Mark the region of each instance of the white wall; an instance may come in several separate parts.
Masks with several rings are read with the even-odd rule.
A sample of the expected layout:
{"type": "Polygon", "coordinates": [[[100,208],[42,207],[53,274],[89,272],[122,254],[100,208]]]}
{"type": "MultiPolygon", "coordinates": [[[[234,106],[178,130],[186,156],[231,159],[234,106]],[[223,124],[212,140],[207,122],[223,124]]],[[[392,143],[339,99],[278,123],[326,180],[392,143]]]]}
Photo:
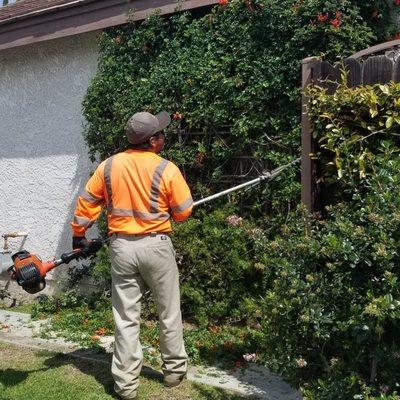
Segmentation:
{"type": "MultiPolygon", "coordinates": [[[[98,53],[95,32],[7,50],[0,51],[0,235],[15,231],[26,231],[29,235],[24,243],[21,239],[9,239],[11,250],[16,252],[21,247],[37,254],[46,259],[71,250],[71,235],[70,224],[76,199],[92,169],[83,137],[83,118],[81,112],[81,103],[90,81],[96,70],[98,53]]],[[[0,249],[4,246],[1,241],[0,249]]]]}

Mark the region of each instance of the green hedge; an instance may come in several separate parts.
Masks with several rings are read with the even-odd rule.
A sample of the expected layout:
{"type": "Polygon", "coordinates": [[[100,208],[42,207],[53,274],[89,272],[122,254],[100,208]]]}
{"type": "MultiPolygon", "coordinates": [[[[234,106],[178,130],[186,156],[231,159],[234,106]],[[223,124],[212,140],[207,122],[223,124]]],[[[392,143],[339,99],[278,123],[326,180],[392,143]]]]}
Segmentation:
{"type": "Polygon", "coordinates": [[[260,283],[264,266],[259,265],[254,250],[255,243],[264,232],[253,224],[244,220],[228,208],[198,215],[186,223],[176,227],[173,239],[177,252],[177,259],[181,277],[181,286],[184,318],[194,318],[197,323],[233,323],[242,322],[248,324],[256,321],[260,314],[256,299],[262,294],[260,283]]]}
{"type": "MultiPolygon", "coordinates": [[[[103,158],[126,147],[124,125],[129,116],[139,110],[158,111],[164,109],[174,115],[174,126],[168,134],[168,145],[165,155],[180,166],[191,185],[196,198],[214,192],[227,184],[221,182],[221,176],[232,172],[236,156],[252,156],[263,160],[266,166],[272,168],[287,162],[299,153],[300,139],[300,108],[301,58],[319,55],[330,61],[346,56],[390,35],[389,12],[384,1],[370,1],[274,0],[231,0],[226,6],[218,5],[204,15],[181,13],[167,18],[155,14],[142,23],[132,23],[105,31],[100,38],[99,69],[86,95],[83,108],[87,123],[85,135],[92,156],[99,155],[103,158]],[[376,8],[380,13],[379,19],[371,16],[376,8]],[[190,135],[197,131],[204,135],[190,135]]],[[[273,184],[271,190],[246,196],[242,203],[244,209],[256,209],[255,215],[284,211],[299,200],[299,184],[293,172],[288,172],[280,183],[273,184]]]]}
{"type": "MultiPolygon", "coordinates": [[[[393,190],[395,186],[389,185],[378,191],[378,182],[371,182],[371,191],[349,203],[336,205],[330,209],[328,218],[323,221],[305,221],[301,212],[292,215],[282,233],[263,247],[266,270],[265,279],[266,285],[262,303],[261,331],[259,341],[267,362],[273,369],[283,372],[298,382],[313,382],[317,378],[334,382],[318,398],[325,399],[348,398],[359,393],[361,384],[379,387],[386,384],[393,391],[400,377],[395,367],[399,361],[399,348],[397,339],[400,333],[400,315],[399,266],[400,257],[399,232],[400,222],[398,208],[400,204],[399,198],[393,190]],[[351,376],[358,379],[340,397],[332,386],[351,376]]],[[[380,171],[395,177],[397,182],[400,177],[398,171],[400,163],[396,162],[395,168],[389,172],[386,168],[380,171]]]]}
{"type": "MultiPolygon", "coordinates": [[[[260,360],[302,386],[306,399],[324,399],[383,398],[396,390],[398,357],[399,312],[398,269],[398,197],[395,192],[400,178],[396,138],[397,120],[388,118],[397,111],[398,86],[374,87],[353,91],[343,86],[333,98],[320,91],[310,92],[316,106],[311,109],[318,139],[327,151],[320,158],[325,161],[324,176],[340,195],[335,196],[324,221],[312,219],[301,209],[291,211],[299,201],[299,180],[293,168],[274,183],[258,190],[232,196],[230,206],[220,208],[221,201],[196,211],[190,221],[175,227],[174,239],[182,280],[183,309],[185,317],[202,324],[231,323],[255,326],[245,339],[250,351],[257,353],[260,360]],[[351,112],[362,140],[354,140],[354,126],[347,125],[344,111],[351,112]],[[383,121],[384,139],[376,135],[368,137],[368,126],[379,129],[383,121]],[[370,114],[376,96],[377,116],[370,114]]],[[[111,29],[101,34],[99,69],[85,98],[83,108],[87,123],[85,134],[92,156],[106,157],[125,148],[124,123],[132,113],[142,109],[156,112],[164,108],[174,115],[174,125],[168,134],[169,145],[165,155],[182,168],[197,198],[222,188],[221,176],[235,156],[246,155],[258,157],[273,167],[298,155],[300,142],[300,60],[306,56],[319,55],[332,62],[378,41],[385,40],[393,33],[386,1],[343,0],[339,2],[312,0],[248,1],[232,0],[202,15],[178,14],[168,18],[155,15],[145,21],[111,29]]],[[[102,261],[93,272],[107,289],[109,274],[108,258],[103,254],[102,261]]]]}
{"type": "Polygon", "coordinates": [[[291,215],[280,234],[265,243],[263,257],[266,268],[261,327],[259,338],[268,365],[303,383],[304,393],[311,399],[328,399],[378,398],[395,398],[400,376],[397,366],[399,362],[400,308],[399,266],[400,260],[400,198],[398,191],[400,180],[400,166],[398,136],[400,129],[398,93],[400,84],[388,84],[349,89],[343,84],[334,96],[328,96],[324,90],[317,88],[308,91],[311,98],[310,114],[314,121],[314,135],[325,150],[320,156],[324,177],[337,192],[332,198],[324,219],[311,219],[301,210],[291,215]],[[384,397],[389,393],[394,393],[392,397],[384,397]]]}

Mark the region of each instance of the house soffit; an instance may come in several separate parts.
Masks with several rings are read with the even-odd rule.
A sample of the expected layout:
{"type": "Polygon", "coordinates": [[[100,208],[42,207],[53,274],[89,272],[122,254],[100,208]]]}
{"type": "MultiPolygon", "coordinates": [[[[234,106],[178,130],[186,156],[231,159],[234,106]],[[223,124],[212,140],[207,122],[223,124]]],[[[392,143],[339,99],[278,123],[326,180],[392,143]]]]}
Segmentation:
{"type": "Polygon", "coordinates": [[[109,27],[126,23],[128,19],[135,21],[145,19],[148,15],[157,10],[162,14],[167,14],[216,4],[219,0],[182,0],[178,2],[174,0],[73,0],[68,1],[54,0],[23,0],[18,2],[0,9],[0,50],[49,40],[103,29],[109,27]],[[19,3],[19,9],[14,9],[19,3]],[[27,7],[28,2],[32,7],[27,7]],[[21,6],[25,3],[25,7],[21,6]]]}
{"type": "Polygon", "coordinates": [[[0,7],[0,24],[11,23],[19,19],[27,18],[36,15],[54,12],[58,9],[76,6],[84,2],[94,1],[96,0],[20,0],[16,2],[14,1],[6,6],[0,7]]]}

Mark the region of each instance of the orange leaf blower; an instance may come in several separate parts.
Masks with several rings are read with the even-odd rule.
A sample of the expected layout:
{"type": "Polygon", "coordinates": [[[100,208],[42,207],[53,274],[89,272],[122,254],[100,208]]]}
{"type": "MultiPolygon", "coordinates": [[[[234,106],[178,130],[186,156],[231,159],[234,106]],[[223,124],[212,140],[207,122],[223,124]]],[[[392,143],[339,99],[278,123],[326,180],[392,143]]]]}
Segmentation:
{"type": "Polygon", "coordinates": [[[60,259],[44,262],[37,256],[25,250],[20,251],[12,255],[13,264],[8,270],[12,279],[16,280],[19,285],[27,292],[31,294],[34,294],[42,290],[46,287],[46,283],[45,278],[48,272],[62,264],[68,264],[71,260],[86,259],[94,255],[99,251],[103,244],[102,239],[96,239],[89,241],[88,246],[82,249],[76,249],[71,252],[62,254],[60,259]]]}

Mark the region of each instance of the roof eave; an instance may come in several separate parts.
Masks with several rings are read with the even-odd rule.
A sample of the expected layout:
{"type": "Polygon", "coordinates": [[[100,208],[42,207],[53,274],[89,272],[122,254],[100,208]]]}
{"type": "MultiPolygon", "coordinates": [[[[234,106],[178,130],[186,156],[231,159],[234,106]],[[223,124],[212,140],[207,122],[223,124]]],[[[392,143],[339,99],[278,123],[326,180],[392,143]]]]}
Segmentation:
{"type": "Polygon", "coordinates": [[[138,21],[157,11],[163,15],[217,4],[218,0],[183,0],[178,3],[174,0],[83,0],[73,6],[59,7],[55,6],[53,11],[32,14],[23,18],[18,18],[5,24],[0,24],[0,50],[21,46],[102,29],[123,24],[129,20],[138,21]]]}
{"type": "Polygon", "coordinates": [[[95,0],[75,0],[67,3],[57,5],[33,11],[28,12],[21,14],[9,17],[10,18],[0,20],[0,25],[4,25],[8,24],[13,23],[20,20],[34,17],[40,15],[56,12],[62,9],[79,6],[80,4],[89,2],[90,1],[97,1],[95,0]]]}

